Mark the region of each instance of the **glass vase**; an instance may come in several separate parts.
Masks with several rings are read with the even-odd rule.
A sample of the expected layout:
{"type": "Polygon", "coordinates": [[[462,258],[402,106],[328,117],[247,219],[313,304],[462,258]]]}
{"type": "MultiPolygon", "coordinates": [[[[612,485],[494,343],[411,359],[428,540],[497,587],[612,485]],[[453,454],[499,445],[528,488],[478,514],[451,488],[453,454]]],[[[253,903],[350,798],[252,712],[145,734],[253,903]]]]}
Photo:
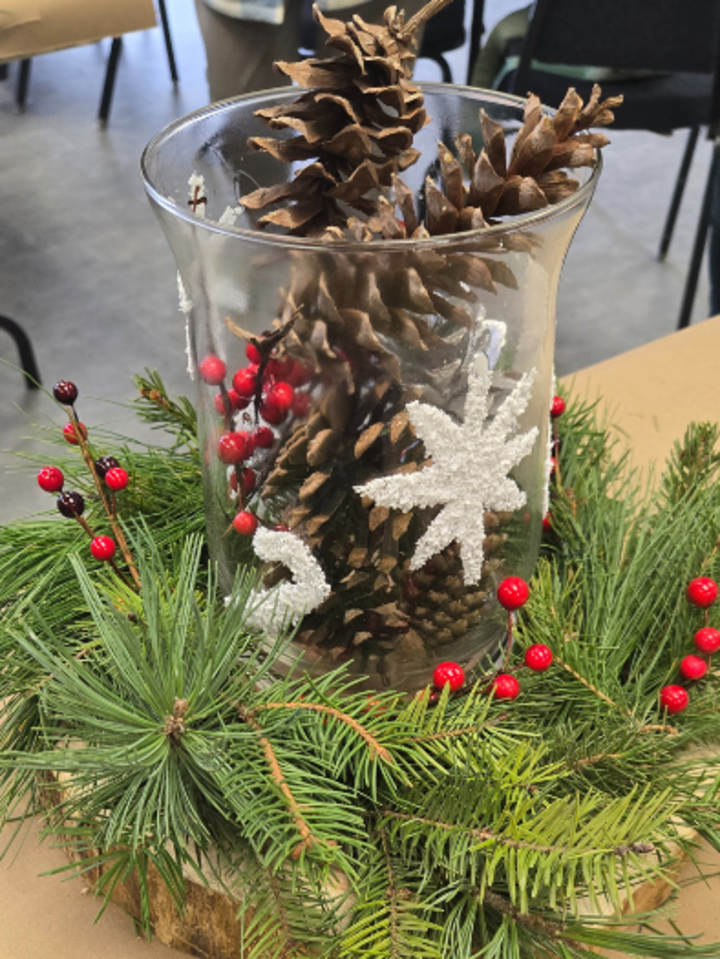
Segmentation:
{"type": "MultiPolygon", "coordinates": [[[[270,637],[291,628],[294,636],[280,665],[320,673],[343,664],[371,688],[391,687],[411,692],[430,683],[436,664],[451,660],[470,670],[485,656],[497,654],[506,633],[506,615],[495,599],[496,584],[511,574],[529,578],[537,559],[549,484],[549,408],[552,394],[556,295],[563,258],[594,189],[600,166],[580,172],[578,191],[555,205],[482,229],[426,239],[332,241],[263,232],[241,202],[244,194],[291,179],[294,169],[248,146],[248,139],[268,132],[255,112],[295,98],[296,91],[287,88],[220,103],[174,122],[149,144],[141,161],[147,191],[177,261],[182,309],[187,313],[189,370],[195,381],[209,542],[225,591],[231,593],[238,563],[257,567],[249,620],[270,637]]],[[[514,97],[438,84],[422,85],[431,122],[415,137],[421,157],[402,177],[417,195],[436,168],[437,140],[452,146],[458,133],[470,133],[477,153],[482,149],[481,107],[510,134],[522,124],[523,103],[514,97]]]]}

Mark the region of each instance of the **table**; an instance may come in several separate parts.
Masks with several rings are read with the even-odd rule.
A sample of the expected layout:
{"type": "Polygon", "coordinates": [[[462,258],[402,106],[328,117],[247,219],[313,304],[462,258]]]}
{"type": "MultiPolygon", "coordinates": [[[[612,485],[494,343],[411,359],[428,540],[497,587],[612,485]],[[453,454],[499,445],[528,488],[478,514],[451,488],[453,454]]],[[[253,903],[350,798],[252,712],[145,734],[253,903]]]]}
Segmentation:
{"type": "MultiPolygon", "coordinates": [[[[617,437],[630,448],[634,463],[645,470],[652,461],[664,460],[691,420],[720,420],[720,389],[717,384],[720,361],[720,316],[579,372],[563,381],[582,397],[604,397],[617,437]]],[[[14,863],[11,858],[0,864],[0,959],[99,959],[180,959],[186,955],[155,941],[149,945],[137,937],[132,921],[112,904],[99,924],[92,925],[98,902],[84,893],[81,880],[62,881],[59,877],[39,878],[39,874],[65,864],[62,852],[37,846],[37,830],[33,832],[14,863]]],[[[715,908],[720,894],[720,878],[707,884],[696,884],[680,895],[680,920],[684,933],[704,933],[709,940],[720,941],[720,912],[715,908]]],[[[720,872],[720,856],[706,848],[701,850],[701,860],[720,872]]],[[[686,864],[682,878],[692,878],[695,869],[686,864]]]]}

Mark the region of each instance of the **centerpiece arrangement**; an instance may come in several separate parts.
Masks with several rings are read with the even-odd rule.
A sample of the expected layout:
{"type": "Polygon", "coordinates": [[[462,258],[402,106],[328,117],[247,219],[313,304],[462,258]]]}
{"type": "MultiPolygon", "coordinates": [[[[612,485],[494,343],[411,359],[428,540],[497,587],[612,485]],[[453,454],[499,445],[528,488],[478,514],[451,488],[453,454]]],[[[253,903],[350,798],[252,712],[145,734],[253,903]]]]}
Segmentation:
{"type": "Polygon", "coordinates": [[[302,87],[227,101],[177,121],[151,142],[142,160],[147,190],[178,262],[183,308],[189,315],[189,360],[196,375],[210,548],[228,593],[237,564],[265,562],[264,590],[277,587],[255,620],[267,633],[296,625],[287,667],[298,660],[316,675],[342,662],[374,688],[422,689],[438,662],[451,658],[470,668],[501,641],[504,629],[494,590],[507,575],[530,575],[537,554],[548,479],[548,405],[551,398],[555,300],[562,258],[594,188],[604,136],[589,129],[610,122],[616,101],[603,101],[598,87],[587,104],[572,90],[552,115],[537,100],[411,82],[417,30],[446,0],[434,0],[411,20],[389,7],[382,25],[332,20],[315,13],[336,57],[276,66],[302,87]]]}
{"type": "Polygon", "coordinates": [[[572,91],[554,114],[536,102],[412,83],[413,36],[440,1],[408,22],[392,7],[381,25],[320,19],[339,57],[278,66],[307,90],[273,92],[212,107],[174,125],[150,144],[142,162],[148,190],[177,257],[196,401],[171,398],[154,372],[138,377],[137,414],[162,432],[157,447],[99,431],[82,420],[79,386],[60,380],[52,392],[68,423],[48,436],[67,450],[43,459],[37,479],[61,515],[0,527],[0,818],[11,841],[34,812],[102,898],[122,901],[147,932],[212,959],[451,959],[587,959],[601,948],[632,956],[711,959],[719,947],[653,929],[683,856],[693,856],[697,835],[719,846],[718,757],[696,751],[720,736],[716,670],[720,519],[718,428],[692,426],[654,492],[643,494],[592,409],[555,395],[552,373],[554,303],[562,257],[594,187],[604,138],[588,128],[611,121],[611,107],[596,89],[587,105],[572,91]]]}

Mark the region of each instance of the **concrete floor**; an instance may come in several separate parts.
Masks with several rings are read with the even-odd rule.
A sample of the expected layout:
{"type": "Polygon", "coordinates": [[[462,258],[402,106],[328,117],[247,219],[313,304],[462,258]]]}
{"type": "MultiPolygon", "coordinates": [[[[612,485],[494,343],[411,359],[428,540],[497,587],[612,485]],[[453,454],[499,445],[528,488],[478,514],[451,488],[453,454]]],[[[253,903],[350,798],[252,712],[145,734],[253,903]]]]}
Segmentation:
{"type": "MultiPolygon", "coordinates": [[[[144,196],[137,163],[144,144],[169,121],[207,103],[203,51],[191,0],[173,0],[169,7],[180,75],[178,90],[171,86],[160,30],[128,35],[122,56],[109,129],[100,132],[95,120],[109,42],[51,54],[35,59],[26,114],[14,114],[14,73],[0,85],[0,123],[2,178],[0,185],[0,311],[23,323],[33,340],[45,384],[61,378],[72,378],[82,389],[82,417],[93,424],[129,425],[126,411],[114,405],[131,395],[131,375],[146,366],[157,368],[173,390],[186,390],[183,321],[177,309],[174,262],[144,196]]],[[[654,256],[686,134],[663,138],[648,133],[614,133],[595,200],[577,235],[565,265],[558,306],[557,368],[562,375],[673,331],[709,156],[709,144],[700,143],[668,261],[660,265],[654,256]]],[[[0,448],[31,451],[33,424],[54,416],[54,407],[45,396],[25,392],[20,376],[10,367],[0,367],[0,448]]],[[[17,460],[4,454],[0,460],[0,522],[48,506],[48,501],[17,468],[17,460]]],[[[511,0],[487,0],[486,26],[517,5],[511,0]]],[[[696,299],[695,321],[707,316],[707,285],[704,277],[696,299]]],[[[15,346],[0,332],[0,359],[16,362],[15,346]]],[[[437,65],[421,60],[416,74],[421,79],[439,79],[437,65]]],[[[465,77],[466,49],[451,55],[456,78],[465,77]]]]}

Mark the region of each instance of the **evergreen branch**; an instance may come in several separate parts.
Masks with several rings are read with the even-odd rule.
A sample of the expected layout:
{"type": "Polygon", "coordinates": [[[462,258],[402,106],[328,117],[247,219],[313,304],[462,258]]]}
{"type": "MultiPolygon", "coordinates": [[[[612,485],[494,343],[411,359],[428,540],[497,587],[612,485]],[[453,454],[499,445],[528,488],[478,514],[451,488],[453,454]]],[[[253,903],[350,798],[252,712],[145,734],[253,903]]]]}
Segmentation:
{"type": "MultiPolygon", "coordinates": [[[[389,764],[393,763],[392,757],[388,751],[364,726],[351,716],[333,707],[321,704],[304,702],[276,702],[272,703],[264,703],[255,707],[252,713],[263,710],[299,709],[309,710],[326,714],[346,724],[367,743],[372,761],[378,756],[389,764]]],[[[241,718],[248,722],[251,712],[240,710],[241,718]]]]}
{"type": "Polygon", "coordinates": [[[507,715],[501,715],[478,725],[455,729],[448,729],[411,737],[409,741],[413,743],[423,743],[434,742],[477,734],[485,729],[496,726],[508,719],[507,715]]]}
{"type": "Polygon", "coordinates": [[[593,693],[606,703],[614,708],[618,709],[626,715],[630,715],[624,708],[619,706],[608,696],[580,674],[567,663],[558,655],[554,653],[554,661],[569,673],[593,693]]]}
{"type": "Polygon", "coordinates": [[[239,705],[238,713],[242,721],[246,723],[256,732],[273,781],[282,794],[286,803],[301,839],[292,852],[293,859],[299,859],[304,852],[320,841],[314,836],[307,822],[303,816],[299,805],[288,785],[271,743],[265,735],[262,727],[254,717],[251,711],[239,705]]]}

